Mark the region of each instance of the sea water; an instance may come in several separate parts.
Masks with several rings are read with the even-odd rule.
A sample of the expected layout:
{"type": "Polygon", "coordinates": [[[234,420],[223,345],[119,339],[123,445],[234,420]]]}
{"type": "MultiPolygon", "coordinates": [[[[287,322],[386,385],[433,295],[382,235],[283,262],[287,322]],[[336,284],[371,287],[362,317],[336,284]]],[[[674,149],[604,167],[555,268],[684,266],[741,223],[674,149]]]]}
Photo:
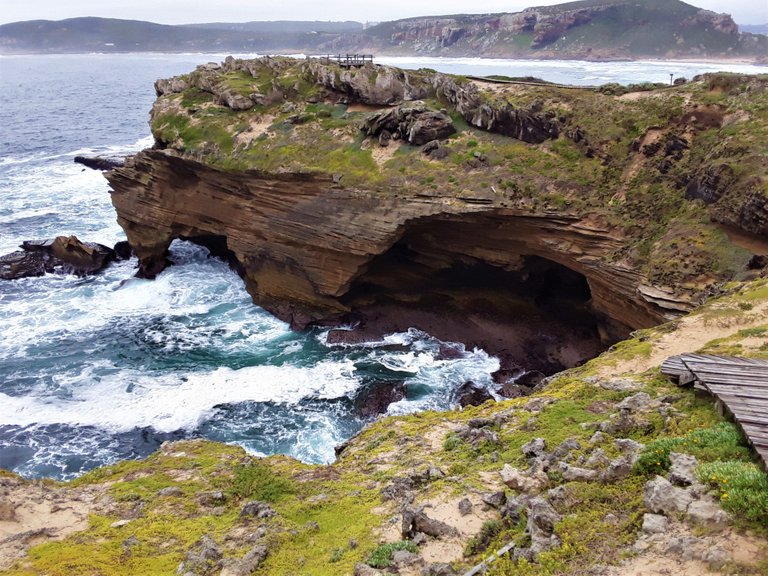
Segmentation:
{"type": "MultiPolygon", "coordinates": [[[[354,345],[328,345],[321,329],[298,333],[253,304],[238,276],[200,247],[176,241],[170,249],[174,264],[154,281],[132,279],[137,261],[118,262],[95,276],[50,275],[0,283],[0,466],[30,477],[70,478],[96,466],[148,455],[167,439],[201,437],[240,444],[254,454],[287,453],[309,463],[332,462],[335,447],[367,423],[357,408],[370,387],[405,382],[407,397],[388,408],[390,414],[453,407],[456,389],[469,380],[488,388],[499,362],[482,350],[469,350],[445,360],[440,354],[441,342],[416,329],[386,337],[382,342],[354,345]]],[[[154,99],[153,80],[190,71],[199,63],[222,60],[225,55],[95,54],[0,57],[0,254],[11,252],[24,240],[75,234],[81,239],[111,245],[124,238],[111,205],[108,185],[101,173],[73,163],[75,155],[127,155],[152,145],[147,116],[154,99]]],[[[446,72],[481,75],[534,76],[557,82],[581,84],[656,81],[721,69],[758,73],[760,67],[690,63],[578,63],[467,59],[389,58],[380,61],[410,68],[427,67],[446,72]]]]}

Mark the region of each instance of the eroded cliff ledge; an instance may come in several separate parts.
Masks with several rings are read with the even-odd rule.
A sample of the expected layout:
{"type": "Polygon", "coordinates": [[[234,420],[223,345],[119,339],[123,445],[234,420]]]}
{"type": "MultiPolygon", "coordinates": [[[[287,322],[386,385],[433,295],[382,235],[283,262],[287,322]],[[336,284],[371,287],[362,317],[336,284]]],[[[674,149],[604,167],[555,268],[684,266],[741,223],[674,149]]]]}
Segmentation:
{"type": "Polygon", "coordinates": [[[118,219],[140,261],[140,274],[151,277],[163,270],[172,239],[191,239],[234,261],[256,303],[300,329],[317,322],[356,325],[356,333],[331,333],[334,339],[362,338],[415,326],[441,337],[484,347],[508,360],[550,372],[585,360],[632,329],[653,325],[687,310],[723,282],[743,273],[752,253],[733,244],[713,219],[738,228],[758,246],[767,226],[765,181],[766,86],[755,78],[728,77],[725,89],[711,78],[677,88],[619,97],[585,90],[476,82],[423,70],[412,72],[371,65],[354,71],[319,62],[268,58],[203,66],[189,75],[158,82],[152,125],[157,144],[108,174],[118,219]],[[713,166],[734,165],[727,178],[712,178],[713,166]],[[690,199],[710,187],[705,201],[690,199]]]}

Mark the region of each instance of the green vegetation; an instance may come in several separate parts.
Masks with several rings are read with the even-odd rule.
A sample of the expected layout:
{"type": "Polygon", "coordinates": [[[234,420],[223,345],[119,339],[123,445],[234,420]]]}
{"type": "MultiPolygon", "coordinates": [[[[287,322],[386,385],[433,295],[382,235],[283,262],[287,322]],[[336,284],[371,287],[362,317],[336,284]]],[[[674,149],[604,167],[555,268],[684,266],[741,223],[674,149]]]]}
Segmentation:
{"type": "Polygon", "coordinates": [[[768,476],[753,463],[741,461],[716,461],[701,465],[697,469],[697,475],[700,480],[716,490],[719,496],[720,502],[724,509],[753,523],[757,526],[768,527],[768,476]]]}
{"type": "Polygon", "coordinates": [[[413,553],[418,552],[418,546],[411,541],[400,541],[381,545],[374,550],[369,556],[366,562],[369,566],[376,568],[387,568],[391,565],[394,552],[404,550],[413,553]]]}

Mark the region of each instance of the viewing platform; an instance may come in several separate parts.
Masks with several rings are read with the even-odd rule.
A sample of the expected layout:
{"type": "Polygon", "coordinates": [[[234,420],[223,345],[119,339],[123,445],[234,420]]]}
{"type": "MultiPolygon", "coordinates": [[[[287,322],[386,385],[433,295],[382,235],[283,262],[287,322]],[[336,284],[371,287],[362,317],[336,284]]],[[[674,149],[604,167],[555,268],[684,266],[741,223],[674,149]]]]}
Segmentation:
{"type": "Polygon", "coordinates": [[[338,54],[336,55],[328,55],[320,56],[320,60],[327,64],[331,64],[335,63],[344,68],[362,67],[369,63],[372,64],[374,56],[371,54],[338,54]]]}

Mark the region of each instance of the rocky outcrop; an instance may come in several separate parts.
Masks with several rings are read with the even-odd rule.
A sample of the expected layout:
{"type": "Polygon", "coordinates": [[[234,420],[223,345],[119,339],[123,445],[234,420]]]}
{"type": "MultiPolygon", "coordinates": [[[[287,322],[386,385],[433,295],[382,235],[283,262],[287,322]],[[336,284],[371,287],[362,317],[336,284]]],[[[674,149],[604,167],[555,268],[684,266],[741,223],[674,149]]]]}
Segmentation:
{"type": "MultiPolygon", "coordinates": [[[[242,267],[245,283],[255,302],[299,329],[318,321],[353,313],[375,325],[383,306],[399,302],[408,309],[430,308],[429,299],[454,285],[452,269],[458,275],[466,264],[487,280],[483,305],[496,319],[516,282],[521,296],[537,290],[527,276],[534,269],[536,281],[552,282],[545,290],[558,299],[557,286],[564,288],[560,296],[570,298],[581,295],[583,304],[594,314],[592,323],[608,341],[630,328],[649,326],[672,316],[684,303],[643,296],[643,278],[632,269],[606,260],[623,242],[621,235],[597,221],[575,215],[535,214],[489,202],[467,202],[454,195],[426,199],[391,194],[374,198],[362,191],[339,187],[330,176],[223,171],[163,151],[147,150],[107,175],[114,190],[112,196],[119,222],[140,262],[140,274],[150,278],[164,269],[168,247],[175,237],[204,243],[214,237],[223,241],[242,267]],[[495,304],[487,291],[497,284],[500,298],[495,304]]],[[[444,299],[443,312],[473,313],[473,305],[457,295],[444,299]]],[[[543,360],[530,367],[554,369],[543,360]]],[[[418,322],[417,316],[411,313],[402,322],[418,322]]]]}
{"type": "Polygon", "coordinates": [[[23,250],[0,256],[0,279],[9,280],[37,276],[55,272],[84,276],[99,271],[110,262],[116,258],[115,251],[108,247],[100,244],[79,241],[75,236],[60,236],[54,239],[42,241],[25,241],[21,246],[23,250]]]}
{"type": "Polygon", "coordinates": [[[383,133],[389,134],[387,138],[401,139],[413,145],[420,146],[432,141],[446,138],[456,132],[451,118],[446,114],[437,111],[429,110],[423,105],[402,105],[394,108],[375,113],[368,117],[361,128],[366,135],[379,137],[383,133]]]}

